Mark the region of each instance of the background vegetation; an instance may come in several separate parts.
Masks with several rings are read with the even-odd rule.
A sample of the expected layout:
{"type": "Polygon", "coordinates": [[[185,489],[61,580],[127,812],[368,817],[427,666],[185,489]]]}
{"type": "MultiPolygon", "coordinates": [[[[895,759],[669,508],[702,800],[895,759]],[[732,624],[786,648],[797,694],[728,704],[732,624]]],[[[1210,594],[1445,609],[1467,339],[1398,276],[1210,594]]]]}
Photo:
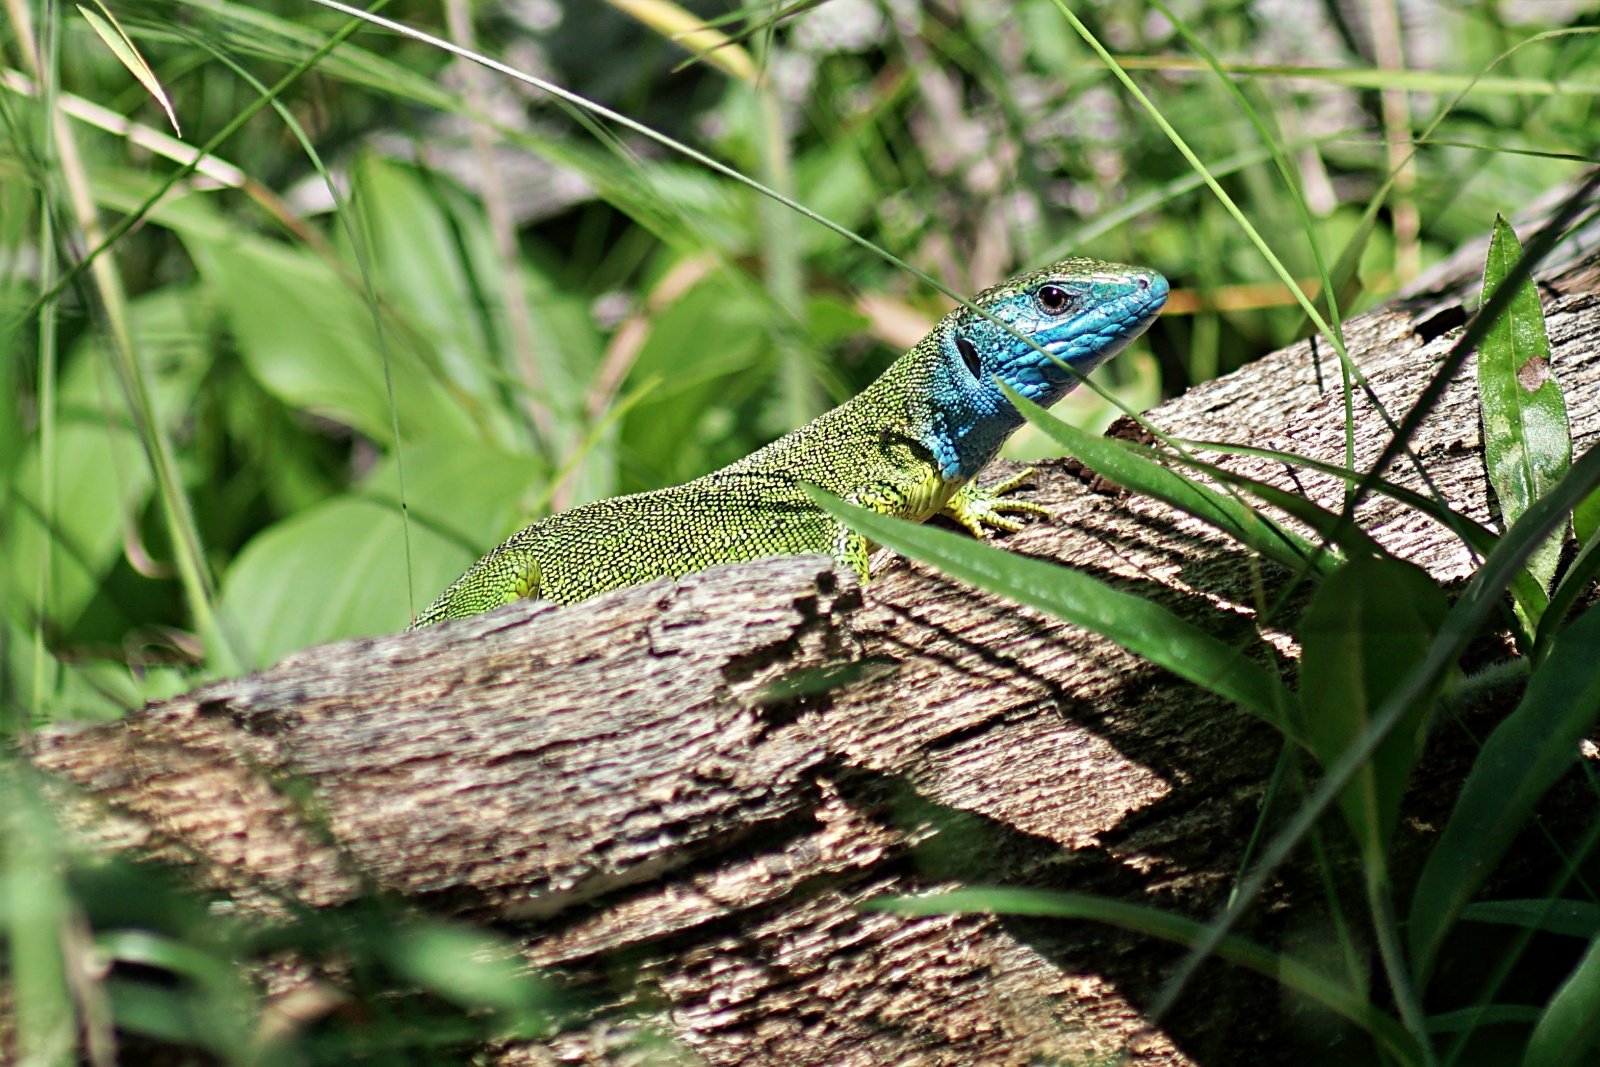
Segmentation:
{"type": "MultiPolygon", "coordinates": [[[[764,196],[735,174],[764,183],[962,294],[1067,253],[1146,264],[1165,271],[1178,292],[1146,342],[1105,369],[1105,386],[1136,411],[1296,338],[1307,318],[1285,278],[1310,291],[1332,274],[1342,314],[1382,299],[1597,157],[1595,34],[1600,18],[1593,3],[1236,3],[870,2],[688,5],[734,39],[682,35],[681,8],[639,0],[381,5],[384,16],[491,55],[644,124],[656,137],[416,40],[301,0],[120,0],[109,8],[7,0],[0,99],[0,577],[0,711],[13,731],[51,720],[111,717],[206,678],[263,665],[316,640],[395,630],[478,555],[534,517],[584,500],[677,482],[732,461],[857,390],[923,332],[950,300],[879,253],[764,196]],[[1109,49],[1205,165],[1198,172],[1091,46],[1109,49]],[[1276,269],[1205,182],[1212,177],[1271,245],[1276,269]],[[1226,81],[1208,66],[1213,53],[1238,71],[1226,81]]],[[[68,924],[121,930],[106,911],[122,894],[55,860],[62,845],[16,783],[6,841],[13,973],[40,1053],[90,1001],[61,992],[59,952],[27,934],[68,924]]],[[[188,978],[116,991],[102,1007],[127,1028],[177,1038],[238,1059],[247,1037],[174,1024],[190,1004],[253,994],[182,969],[273,951],[193,917],[154,924],[162,951],[123,944],[115,958],[188,978]]],[[[430,988],[433,1001],[492,1008],[464,1028],[546,1025],[544,992],[448,972],[459,932],[418,927],[419,956],[362,942],[359,922],[337,937],[290,924],[272,936],[335,945],[369,965],[353,989],[430,988]]],[[[355,1040],[406,1048],[411,1031],[365,1021],[316,1044],[288,1042],[285,1056],[336,1057],[355,1040]]],[[[1114,410],[1084,390],[1057,411],[1095,428],[1114,410]]],[[[1056,448],[1040,430],[1012,442],[1018,457],[1056,448]]]]}

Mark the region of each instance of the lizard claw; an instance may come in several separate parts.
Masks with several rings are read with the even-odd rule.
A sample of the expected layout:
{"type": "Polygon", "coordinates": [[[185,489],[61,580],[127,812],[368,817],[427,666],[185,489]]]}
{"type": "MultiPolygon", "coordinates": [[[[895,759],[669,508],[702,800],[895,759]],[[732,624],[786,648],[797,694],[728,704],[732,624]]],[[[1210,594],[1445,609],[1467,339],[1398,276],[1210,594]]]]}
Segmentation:
{"type": "Polygon", "coordinates": [[[1022,529],[1024,524],[1021,520],[1007,516],[1005,512],[1033,514],[1051,518],[1051,511],[1033,502],[1002,500],[1002,495],[1011,491],[1036,472],[1035,468],[1029,467],[996,485],[988,488],[979,487],[975,482],[967,483],[944,508],[943,513],[966,528],[976,539],[983,540],[986,536],[985,525],[1013,533],[1022,529]]]}

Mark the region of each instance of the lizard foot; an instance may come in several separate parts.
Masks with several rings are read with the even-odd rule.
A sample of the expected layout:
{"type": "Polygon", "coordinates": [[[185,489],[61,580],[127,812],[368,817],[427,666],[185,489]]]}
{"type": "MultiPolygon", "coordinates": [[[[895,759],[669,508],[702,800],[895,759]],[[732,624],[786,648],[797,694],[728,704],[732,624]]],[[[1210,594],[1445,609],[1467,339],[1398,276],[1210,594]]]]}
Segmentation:
{"type": "Polygon", "coordinates": [[[1041,515],[1049,519],[1052,513],[1042,506],[1028,501],[1009,501],[1000,498],[1036,473],[1036,468],[1029,467],[996,485],[988,488],[979,487],[975,482],[968,483],[947,504],[942,513],[962,525],[976,538],[982,540],[986,537],[984,525],[1011,532],[1019,531],[1024,525],[1020,519],[1009,517],[1005,512],[1041,515]]]}

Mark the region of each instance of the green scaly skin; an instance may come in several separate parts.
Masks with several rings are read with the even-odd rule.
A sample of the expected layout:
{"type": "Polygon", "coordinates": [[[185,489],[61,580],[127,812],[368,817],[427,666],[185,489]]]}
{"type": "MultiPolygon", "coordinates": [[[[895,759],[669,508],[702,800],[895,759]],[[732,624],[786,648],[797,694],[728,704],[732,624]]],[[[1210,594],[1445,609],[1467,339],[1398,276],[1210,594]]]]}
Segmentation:
{"type": "Polygon", "coordinates": [[[919,522],[943,513],[981,539],[985,526],[1014,531],[1022,524],[1005,513],[1049,513],[1035,504],[1001,499],[1032,471],[982,489],[973,478],[1024,420],[998,388],[998,381],[1047,406],[1075,386],[1078,377],[1041,352],[1042,348],[1085,375],[1145,330],[1165,301],[1167,282],[1153,271],[1076,258],[1018,276],[981,293],[972,302],[1002,324],[965,308],[956,309],[858,396],[729,467],[676,487],[582,505],[529,525],[486,555],[415,619],[413,628],[477,614],[524,597],[572,603],[602,592],[724,564],[786,554],[831,553],[866,581],[871,545],[815,506],[800,487],[807,482],[874,511],[919,522]]]}

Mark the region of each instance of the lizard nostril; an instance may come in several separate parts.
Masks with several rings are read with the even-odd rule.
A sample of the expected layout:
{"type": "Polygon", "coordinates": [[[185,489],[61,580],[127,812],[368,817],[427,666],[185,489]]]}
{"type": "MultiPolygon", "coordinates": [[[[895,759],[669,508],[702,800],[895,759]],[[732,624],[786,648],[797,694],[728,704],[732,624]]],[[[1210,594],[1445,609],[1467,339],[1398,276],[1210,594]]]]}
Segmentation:
{"type": "Polygon", "coordinates": [[[1149,290],[1151,283],[1151,281],[1148,275],[1139,275],[1137,279],[1137,285],[1140,290],[1149,290]]]}

